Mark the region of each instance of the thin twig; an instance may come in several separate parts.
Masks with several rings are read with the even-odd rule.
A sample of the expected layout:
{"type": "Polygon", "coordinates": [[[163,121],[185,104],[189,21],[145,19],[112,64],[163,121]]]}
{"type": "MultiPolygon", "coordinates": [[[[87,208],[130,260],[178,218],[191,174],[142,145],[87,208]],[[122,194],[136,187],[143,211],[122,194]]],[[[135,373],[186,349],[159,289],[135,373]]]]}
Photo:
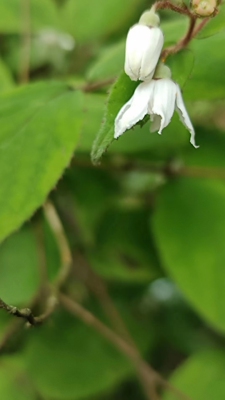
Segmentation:
{"type": "Polygon", "coordinates": [[[198,34],[206,25],[207,24],[210,22],[211,18],[212,17],[207,17],[209,18],[204,18],[198,25],[193,32],[192,35],[191,39],[195,38],[198,34]]]}
{"type": "Polygon", "coordinates": [[[49,297],[47,302],[46,311],[42,314],[38,316],[35,317],[32,312],[30,308],[28,308],[20,309],[14,306],[9,305],[6,303],[0,298],[0,309],[4,310],[8,313],[16,317],[24,319],[27,322],[32,326],[38,325],[43,323],[52,313],[55,309],[55,307],[58,303],[58,299],[54,296],[50,296],[52,297],[49,297]]]}
{"type": "MultiPolygon", "coordinates": [[[[107,286],[100,276],[94,271],[83,256],[82,254],[76,254],[76,257],[74,261],[75,266],[80,265],[86,276],[85,283],[95,295],[99,300],[99,302],[104,311],[106,315],[109,319],[114,329],[122,338],[128,342],[141,358],[140,352],[129,332],[118,310],[108,292],[107,286]]],[[[135,364],[139,378],[146,396],[150,400],[159,400],[156,386],[153,382],[149,382],[145,375],[143,375],[143,370],[139,363],[135,364]]],[[[77,268],[74,269],[77,271],[77,268]]]]}
{"type": "Polygon", "coordinates": [[[168,56],[172,54],[176,54],[177,53],[188,46],[193,37],[193,33],[197,18],[196,16],[191,15],[190,18],[189,28],[186,34],[177,44],[166,49],[165,48],[163,52],[161,57],[163,61],[164,62],[165,62],[168,56]]]}
{"type": "Polygon", "coordinates": [[[79,319],[102,335],[107,340],[111,343],[121,352],[129,358],[134,365],[139,365],[142,369],[142,373],[146,380],[150,383],[157,383],[173,393],[181,400],[191,400],[188,396],[184,394],[178,389],[174,387],[168,382],[158,373],[152,368],[141,358],[139,353],[128,343],[122,338],[103,323],[90,312],[81,305],[64,294],[60,293],[59,296],[59,300],[64,307],[66,309],[72,314],[79,318],[79,319]]]}
{"type": "Polygon", "coordinates": [[[54,288],[58,290],[61,288],[67,279],[71,271],[72,263],[73,263],[70,248],[60,219],[54,206],[51,202],[47,202],[44,206],[44,210],[45,216],[51,228],[54,235],[60,252],[61,260],[61,267],[57,277],[54,283],[54,288]]]}
{"type": "Polygon", "coordinates": [[[186,15],[190,17],[194,16],[193,15],[189,8],[184,5],[181,7],[174,4],[167,0],[163,1],[158,1],[154,4],[155,8],[156,11],[160,9],[169,9],[178,13],[183,14],[181,15],[186,15]]]}
{"type": "MultiPolygon", "coordinates": [[[[31,325],[33,326],[41,324],[53,313],[55,309],[58,304],[57,293],[61,288],[67,279],[71,270],[72,262],[72,258],[71,254],[64,231],[60,220],[54,207],[49,201],[44,207],[46,217],[52,229],[54,234],[60,251],[61,259],[61,267],[56,279],[53,285],[49,289],[49,294],[46,301],[45,310],[42,314],[38,316],[34,316],[30,308],[20,309],[14,306],[9,305],[0,298],[0,309],[2,309],[14,316],[23,319],[31,325]]],[[[40,295],[38,295],[34,303],[33,301],[31,306],[35,306],[40,299],[40,295]]],[[[2,347],[0,343],[0,348],[2,347]]]]}

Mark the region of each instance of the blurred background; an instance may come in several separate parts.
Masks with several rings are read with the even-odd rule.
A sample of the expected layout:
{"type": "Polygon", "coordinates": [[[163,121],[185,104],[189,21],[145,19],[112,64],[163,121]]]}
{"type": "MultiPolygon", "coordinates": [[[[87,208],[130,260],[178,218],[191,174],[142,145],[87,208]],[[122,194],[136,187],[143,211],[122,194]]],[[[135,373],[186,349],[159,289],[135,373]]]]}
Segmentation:
{"type": "MultiPolygon", "coordinates": [[[[149,133],[149,124],[132,129],[112,144],[99,165],[93,166],[90,159],[91,147],[103,121],[110,86],[123,69],[126,34],[129,28],[151,4],[144,0],[1,0],[0,5],[0,149],[4,159],[5,146],[2,141],[11,131],[19,134],[21,127],[27,125],[27,137],[34,133],[29,127],[29,111],[43,103],[38,91],[42,87],[53,96],[52,86],[60,82],[72,91],[83,90],[84,104],[81,113],[83,121],[74,156],[63,174],[59,172],[51,189],[48,206],[37,210],[29,220],[13,233],[6,218],[5,226],[9,236],[0,245],[0,297],[7,303],[20,308],[29,307],[36,316],[46,311],[50,314],[40,326],[28,328],[24,321],[0,311],[0,397],[4,400],[172,400],[223,400],[225,396],[225,245],[225,94],[224,10],[208,24],[186,50],[168,59],[174,79],[181,85],[185,102],[196,131],[196,142],[201,146],[197,151],[189,144],[189,135],[176,115],[161,136],[149,133]],[[143,359],[181,391],[170,388],[149,370],[143,359]],[[57,285],[67,297],[55,305],[54,289],[57,285]],[[95,316],[96,321],[85,320],[85,310],[95,316]],[[70,263],[72,268],[63,279],[61,274],[70,263]],[[80,310],[74,309],[74,304],[82,305],[80,310]],[[36,95],[29,98],[34,86],[36,95]],[[108,326],[111,334],[104,332],[108,326]]],[[[184,34],[188,25],[188,18],[168,11],[159,11],[165,38],[165,47],[175,44],[184,34]]],[[[7,192],[1,192],[0,204],[3,209],[10,199],[14,176],[2,169],[1,178],[12,184],[7,192]]],[[[73,112],[70,118],[59,122],[65,135],[73,129],[73,112]]],[[[26,195],[27,203],[37,182],[33,181],[26,195]]],[[[37,118],[39,130],[45,133],[45,124],[37,118]]],[[[13,158],[3,160],[10,166],[13,158]]]]}

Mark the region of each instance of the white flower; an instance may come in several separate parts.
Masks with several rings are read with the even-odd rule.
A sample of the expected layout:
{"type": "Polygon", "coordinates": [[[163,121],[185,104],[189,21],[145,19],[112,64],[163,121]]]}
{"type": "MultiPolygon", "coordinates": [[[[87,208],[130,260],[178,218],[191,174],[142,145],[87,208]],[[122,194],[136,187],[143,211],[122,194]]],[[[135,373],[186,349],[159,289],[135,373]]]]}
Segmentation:
{"type": "Polygon", "coordinates": [[[181,120],[185,126],[191,133],[191,137],[190,141],[193,146],[197,148],[195,141],[195,132],[192,124],[184,104],[179,86],[169,78],[165,78],[161,79],[154,79],[149,82],[142,82],[136,89],[133,96],[131,98],[120,110],[115,120],[115,129],[114,138],[118,138],[120,136],[128,129],[135,125],[139,121],[143,119],[146,114],[150,114],[151,124],[151,132],[157,131],[160,135],[163,129],[169,124],[173,115],[175,108],[178,112],[181,120]]]}
{"type": "Polygon", "coordinates": [[[125,59],[125,67],[124,65],[125,72],[130,78],[130,79],[135,81],[140,80],[144,81],[148,79],[151,79],[153,75],[160,56],[164,41],[163,33],[159,27],[155,26],[148,26],[140,24],[137,24],[130,28],[128,33],[126,42],[125,59]]]}

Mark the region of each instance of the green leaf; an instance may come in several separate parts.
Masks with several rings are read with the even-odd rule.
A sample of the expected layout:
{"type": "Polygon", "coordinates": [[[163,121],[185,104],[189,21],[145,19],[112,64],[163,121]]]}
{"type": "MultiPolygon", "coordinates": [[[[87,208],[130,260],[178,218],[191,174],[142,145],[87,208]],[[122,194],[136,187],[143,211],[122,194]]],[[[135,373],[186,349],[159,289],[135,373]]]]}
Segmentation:
{"type": "Polygon", "coordinates": [[[0,93],[2,93],[12,89],[14,86],[14,84],[12,76],[9,70],[5,64],[1,59],[0,61],[0,93]]]}
{"type": "MultiPolygon", "coordinates": [[[[171,383],[185,394],[189,396],[192,400],[211,400],[214,398],[218,400],[224,399],[225,395],[225,383],[224,379],[225,369],[225,354],[223,350],[209,350],[197,354],[190,358],[174,372],[171,378],[171,383]]],[[[163,400],[176,400],[177,396],[167,392],[163,395],[163,400]]]]}
{"type": "Polygon", "coordinates": [[[28,379],[24,371],[23,366],[22,360],[14,356],[15,357],[4,357],[1,359],[0,372],[0,397],[5,400],[36,400],[36,395],[33,389],[29,383],[28,379]]]}
{"type": "Polygon", "coordinates": [[[165,186],[159,195],[156,209],[153,220],[153,225],[156,242],[163,265],[185,295],[197,312],[216,328],[225,331],[225,272],[224,268],[225,258],[224,238],[225,234],[225,188],[223,183],[204,179],[182,178],[174,181],[165,186]]]}
{"type": "Polygon", "coordinates": [[[133,93],[137,85],[137,83],[130,80],[130,78],[123,72],[113,86],[111,92],[109,96],[108,102],[105,113],[105,117],[103,125],[98,133],[93,145],[91,156],[94,163],[97,163],[110,144],[114,141],[114,121],[117,114],[122,106],[129,100],[133,93]]]}
{"type": "Polygon", "coordinates": [[[170,56],[167,60],[167,65],[171,68],[172,74],[172,79],[177,82],[180,86],[182,88],[190,77],[194,64],[194,54],[191,50],[185,49],[178,53],[170,56]]]}
{"type": "Polygon", "coordinates": [[[197,138],[197,142],[200,146],[200,151],[192,151],[188,147],[183,155],[183,161],[185,165],[190,166],[197,167],[201,167],[200,172],[202,171],[207,176],[213,178],[218,177],[224,177],[223,170],[225,167],[225,159],[224,155],[225,149],[225,136],[222,132],[218,131],[214,128],[211,129],[197,125],[196,128],[197,138]]]}
{"type": "Polygon", "coordinates": [[[125,40],[121,40],[123,41],[107,47],[103,49],[97,59],[89,68],[87,72],[87,79],[91,81],[113,78],[119,75],[123,67],[125,55],[125,40]]]}
{"type": "Polygon", "coordinates": [[[81,42],[92,41],[104,36],[112,35],[113,33],[117,34],[120,28],[125,29],[129,27],[129,23],[135,16],[137,7],[140,7],[140,0],[116,0],[92,0],[91,7],[89,0],[76,1],[72,0],[68,0],[63,8],[61,13],[62,21],[62,26],[72,34],[73,34],[77,41],[81,42]]]}
{"type": "Polygon", "coordinates": [[[113,176],[108,171],[100,170],[90,165],[90,167],[79,167],[79,159],[78,161],[78,166],[68,171],[64,177],[63,184],[67,183],[67,190],[72,194],[71,202],[74,218],[78,221],[80,236],[79,240],[81,240],[93,245],[96,241],[96,231],[99,220],[115,199],[118,191],[118,185],[113,176]],[[89,193],[92,195],[87,195],[87,186],[89,193]]]}
{"type": "MultiPolygon", "coordinates": [[[[55,400],[92,398],[97,394],[109,390],[127,376],[133,373],[133,367],[125,357],[119,353],[116,349],[97,333],[89,327],[80,322],[72,316],[60,313],[54,316],[53,323],[47,324],[32,332],[25,356],[27,363],[27,369],[33,383],[40,394],[45,398],[53,398],[55,400]]],[[[152,341],[152,333],[150,334],[145,329],[146,335],[140,334],[141,327],[140,321],[134,321],[136,331],[139,333],[143,349],[143,342],[148,343],[152,341]]]]}
{"type": "Polygon", "coordinates": [[[38,260],[38,250],[34,234],[31,229],[26,228],[7,239],[0,247],[0,293],[3,300],[10,304],[19,305],[23,304],[24,305],[28,303],[39,287],[40,279],[38,260]]]}
{"type": "Polygon", "coordinates": [[[151,244],[151,237],[148,228],[148,213],[144,210],[123,210],[114,208],[109,210],[103,217],[101,222],[98,227],[98,232],[96,236],[96,244],[94,248],[89,251],[89,257],[94,269],[102,276],[110,281],[117,281],[129,283],[140,282],[150,282],[157,274],[157,263],[154,248],[151,244]]]}
{"type": "Polygon", "coordinates": [[[82,153],[86,153],[90,154],[93,143],[100,128],[103,123],[103,111],[105,107],[106,101],[106,95],[89,93],[85,93],[85,103],[84,116],[84,120],[80,137],[79,142],[77,147],[77,151],[82,153]]]}
{"type": "Polygon", "coordinates": [[[77,143],[82,121],[82,93],[70,91],[66,85],[54,83],[40,83],[21,88],[9,94],[2,95],[0,99],[0,119],[1,123],[0,144],[0,179],[1,183],[0,190],[0,240],[4,238],[21,225],[45,200],[48,193],[55,185],[70,161],[77,143]]]}
{"type": "MultiPolygon", "coordinates": [[[[8,0],[6,4],[5,0],[0,2],[0,13],[1,17],[0,22],[0,33],[18,33],[22,31],[24,23],[23,19],[25,10],[24,12],[21,1],[16,0],[8,0]]],[[[32,32],[39,29],[58,25],[58,15],[56,7],[53,1],[47,0],[31,0],[31,26],[32,32]]]]}
{"type": "MultiPolygon", "coordinates": [[[[164,21],[162,17],[161,22],[161,27],[164,33],[165,42],[165,46],[163,47],[167,47],[178,42],[185,34],[188,28],[188,18],[185,16],[180,15],[176,17],[175,17],[166,21],[164,21]]],[[[170,13],[170,18],[171,18],[171,14],[170,13]]]]}
{"type": "Polygon", "coordinates": [[[191,77],[186,86],[186,98],[189,100],[201,100],[224,99],[224,94],[225,76],[224,72],[225,54],[222,50],[225,38],[225,31],[218,33],[218,35],[212,36],[204,40],[192,40],[190,47],[195,55],[195,63],[191,77]],[[213,69],[212,66],[212,59],[213,61],[213,69]]]}

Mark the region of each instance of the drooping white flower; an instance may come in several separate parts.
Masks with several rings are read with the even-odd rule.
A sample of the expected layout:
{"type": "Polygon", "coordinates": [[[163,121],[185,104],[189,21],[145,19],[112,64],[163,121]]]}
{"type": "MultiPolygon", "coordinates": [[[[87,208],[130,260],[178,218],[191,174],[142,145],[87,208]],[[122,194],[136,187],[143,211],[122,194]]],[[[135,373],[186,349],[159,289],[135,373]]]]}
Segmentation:
{"type": "Polygon", "coordinates": [[[131,98],[120,110],[115,120],[115,129],[114,138],[117,138],[122,135],[125,131],[133,126],[138,122],[143,119],[146,114],[150,114],[151,124],[151,131],[153,132],[157,131],[160,135],[163,129],[169,124],[173,115],[175,108],[178,112],[181,120],[185,126],[191,133],[191,137],[190,141],[193,146],[197,148],[195,141],[195,132],[192,124],[185,107],[179,86],[169,78],[164,78],[160,79],[153,79],[150,81],[141,83],[136,89],[133,96],[131,98]]]}
{"type": "Polygon", "coordinates": [[[130,79],[135,81],[140,80],[144,81],[152,78],[161,53],[164,41],[163,33],[159,27],[159,16],[152,10],[151,10],[144,13],[141,17],[139,23],[130,28],[126,39],[125,62],[125,67],[124,65],[125,72],[130,78],[130,79]]]}

